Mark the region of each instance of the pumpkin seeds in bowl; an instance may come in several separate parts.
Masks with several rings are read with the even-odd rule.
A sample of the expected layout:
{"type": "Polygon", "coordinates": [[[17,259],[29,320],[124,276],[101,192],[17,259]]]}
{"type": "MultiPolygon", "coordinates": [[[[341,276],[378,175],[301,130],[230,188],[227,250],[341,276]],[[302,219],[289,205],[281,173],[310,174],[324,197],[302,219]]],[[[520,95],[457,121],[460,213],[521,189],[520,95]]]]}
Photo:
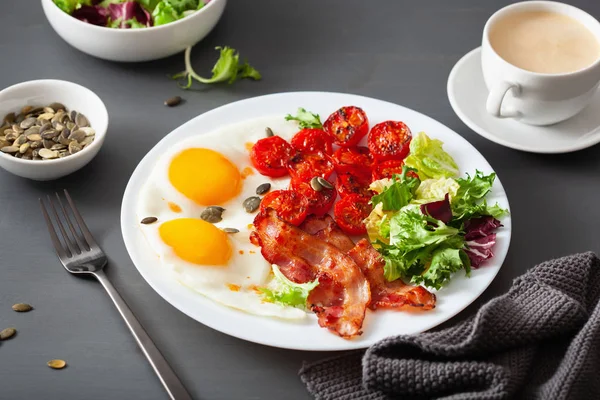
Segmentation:
{"type": "Polygon", "coordinates": [[[95,138],[95,131],[91,126],[86,116],[75,110],[68,110],[63,104],[55,102],[47,106],[34,106],[28,105],[23,107],[18,114],[13,112],[6,114],[0,126],[0,152],[6,155],[27,160],[43,161],[66,157],[75,154],[89,146],[95,138]],[[34,154],[34,149],[41,149],[34,154]]]}

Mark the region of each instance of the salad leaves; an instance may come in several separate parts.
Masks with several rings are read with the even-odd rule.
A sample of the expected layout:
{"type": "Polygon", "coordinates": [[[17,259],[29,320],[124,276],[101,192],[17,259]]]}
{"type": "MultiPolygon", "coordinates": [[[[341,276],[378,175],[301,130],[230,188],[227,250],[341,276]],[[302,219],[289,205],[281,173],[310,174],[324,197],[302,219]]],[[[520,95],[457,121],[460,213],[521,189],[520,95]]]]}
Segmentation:
{"type": "Polygon", "coordinates": [[[428,138],[424,133],[420,133],[411,144],[411,152],[406,159],[402,174],[373,182],[369,188],[377,193],[371,198],[373,209],[365,222],[370,241],[381,254],[385,262],[384,273],[387,280],[401,279],[439,289],[459,270],[464,270],[467,275],[484,261],[493,256],[492,249],[496,239],[495,230],[501,225],[497,218],[508,213],[497,204],[488,206],[485,198],[491,190],[495,179],[495,173],[486,174],[476,170],[475,175],[457,179],[458,169],[452,157],[443,150],[441,141],[428,138]],[[420,179],[414,177],[416,171],[420,179]]]}
{"type": "Polygon", "coordinates": [[[204,7],[208,1],[200,0],[105,0],[101,1],[95,0],[53,0],[60,9],[76,18],[88,23],[113,28],[138,28],[162,25],[176,21],[189,15],[204,7]]]}
{"type": "Polygon", "coordinates": [[[418,172],[419,176],[422,180],[434,178],[449,178],[457,176],[459,172],[458,167],[453,158],[441,148],[443,144],[440,140],[430,138],[423,132],[419,132],[412,140],[410,144],[410,151],[409,155],[405,160],[405,164],[410,167],[415,168],[418,172]]]}
{"type": "Polygon", "coordinates": [[[300,128],[309,128],[322,129],[323,126],[320,119],[320,115],[312,113],[300,107],[297,111],[296,116],[292,116],[291,114],[287,114],[285,118],[286,121],[297,121],[300,128]]]}
{"type": "Polygon", "coordinates": [[[403,170],[401,175],[394,175],[389,184],[381,193],[374,195],[371,199],[371,203],[375,206],[380,203],[382,203],[382,211],[397,211],[410,203],[415,196],[415,193],[421,183],[419,179],[411,176],[407,176],[407,173],[411,171],[417,171],[412,168],[403,166],[403,170]]]}
{"type": "Polygon", "coordinates": [[[269,302],[281,304],[287,306],[302,308],[306,307],[307,298],[311,290],[312,290],[319,284],[318,280],[302,284],[294,283],[282,274],[277,265],[273,265],[272,269],[274,276],[268,287],[263,288],[259,288],[259,290],[263,295],[263,299],[269,302]]]}
{"type": "Polygon", "coordinates": [[[186,70],[170,77],[177,80],[183,79],[187,83],[178,85],[184,89],[189,89],[192,85],[194,80],[206,84],[225,82],[231,84],[241,79],[248,79],[259,80],[262,78],[260,73],[246,62],[240,64],[239,54],[234,48],[227,47],[216,47],[215,49],[220,51],[220,56],[212,70],[212,76],[209,78],[202,77],[195,72],[191,64],[191,47],[186,48],[185,53],[185,62],[186,70]]]}

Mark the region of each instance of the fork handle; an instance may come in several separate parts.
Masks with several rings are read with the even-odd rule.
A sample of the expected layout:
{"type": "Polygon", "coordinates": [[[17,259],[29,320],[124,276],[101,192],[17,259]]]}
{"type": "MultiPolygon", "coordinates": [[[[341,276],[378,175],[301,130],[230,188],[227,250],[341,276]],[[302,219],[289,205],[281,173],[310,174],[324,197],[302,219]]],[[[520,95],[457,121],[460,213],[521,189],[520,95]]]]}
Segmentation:
{"type": "Polygon", "coordinates": [[[114,303],[143,352],[172,400],[192,400],[192,398],[166,360],[118,292],[109,280],[104,272],[101,270],[93,273],[105,289],[114,303]]]}

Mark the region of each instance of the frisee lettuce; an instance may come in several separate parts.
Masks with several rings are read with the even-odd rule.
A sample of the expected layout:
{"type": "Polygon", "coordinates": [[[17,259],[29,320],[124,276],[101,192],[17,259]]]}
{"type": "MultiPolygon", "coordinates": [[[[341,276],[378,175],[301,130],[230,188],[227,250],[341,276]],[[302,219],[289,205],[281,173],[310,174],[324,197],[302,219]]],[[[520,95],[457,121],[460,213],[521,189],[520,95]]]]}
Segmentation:
{"type": "Polygon", "coordinates": [[[296,116],[292,116],[291,114],[287,114],[285,118],[286,121],[297,121],[299,126],[302,128],[310,128],[321,129],[323,125],[322,124],[319,115],[310,112],[301,107],[297,111],[296,116]]]}
{"type": "Polygon", "coordinates": [[[466,178],[462,178],[456,179],[459,187],[451,203],[453,214],[453,218],[452,225],[458,226],[468,219],[483,216],[491,216],[498,218],[508,213],[508,211],[502,208],[497,204],[490,206],[486,203],[485,196],[491,191],[496,175],[494,172],[486,175],[481,171],[477,170],[475,174],[472,178],[468,173],[466,178]]]}
{"type": "Polygon", "coordinates": [[[72,14],[73,12],[74,11],[84,5],[92,5],[92,1],[90,0],[54,0],[54,3],[63,11],[68,14],[72,14]]]}
{"type": "Polygon", "coordinates": [[[293,282],[283,275],[278,266],[273,263],[272,268],[274,276],[268,287],[261,288],[257,289],[262,293],[264,301],[280,304],[286,306],[291,306],[301,308],[306,308],[307,297],[314,288],[319,284],[318,280],[301,284],[293,282]]]}
{"type": "Polygon", "coordinates": [[[206,84],[210,84],[224,82],[231,84],[241,79],[248,79],[259,80],[262,78],[260,73],[246,62],[240,65],[239,54],[235,49],[226,46],[224,47],[216,47],[215,49],[220,51],[220,57],[212,69],[212,76],[208,78],[201,77],[195,72],[191,64],[191,47],[186,48],[185,53],[185,62],[186,70],[170,77],[173,79],[186,81],[186,84],[178,84],[182,89],[188,89],[192,86],[193,80],[206,84]]]}

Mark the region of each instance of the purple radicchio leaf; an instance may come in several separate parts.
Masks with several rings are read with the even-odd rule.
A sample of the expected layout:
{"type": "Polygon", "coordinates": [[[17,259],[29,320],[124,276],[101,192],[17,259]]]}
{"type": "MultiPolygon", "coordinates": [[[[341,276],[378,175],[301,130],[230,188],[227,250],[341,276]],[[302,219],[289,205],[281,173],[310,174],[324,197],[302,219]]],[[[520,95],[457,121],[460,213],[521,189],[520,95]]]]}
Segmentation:
{"type": "Polygon", "coordinates": [[[485,216],[471,219],[466,221],[464,225],[465,235],[465,251],[469,257],[472,268],[477,268],[486,260],[494,256],[492,249],[496,241],[496,234],[492,232],[502,226],[500,221],[490,216],[485,216]]]}
{"type": "Polygon", "coordinates": [[[152,19],[150,14],[138,3],[134,1],[127,1],[127,2],[115,4],[109,4],[107,8],[108,15],[112,21],[121,21],[119,28],[129,28],[127,21],[132,19],[136,19],[140,23],[148,27],[152,26],[152,19]]]}
{"type": "Polygon", "coordinates": [[[102,7],[94,6],[90,6],[84,5],[77,9],[73,12],[72,16],[77,19],[90,24],[102,26],[106,26],[108,22],[108,13],[106,9],[102,7]]]}
{"type": "Polygon", "coordinates": [[[449,196],[448,192],[445,196],[444,200],[437,201],[429,203],[423,204],[420,207],[421,212],[425,215],[428,215],[447,224],[451,221],[452,217],[452,212],[449,200],[449,196]]]}

